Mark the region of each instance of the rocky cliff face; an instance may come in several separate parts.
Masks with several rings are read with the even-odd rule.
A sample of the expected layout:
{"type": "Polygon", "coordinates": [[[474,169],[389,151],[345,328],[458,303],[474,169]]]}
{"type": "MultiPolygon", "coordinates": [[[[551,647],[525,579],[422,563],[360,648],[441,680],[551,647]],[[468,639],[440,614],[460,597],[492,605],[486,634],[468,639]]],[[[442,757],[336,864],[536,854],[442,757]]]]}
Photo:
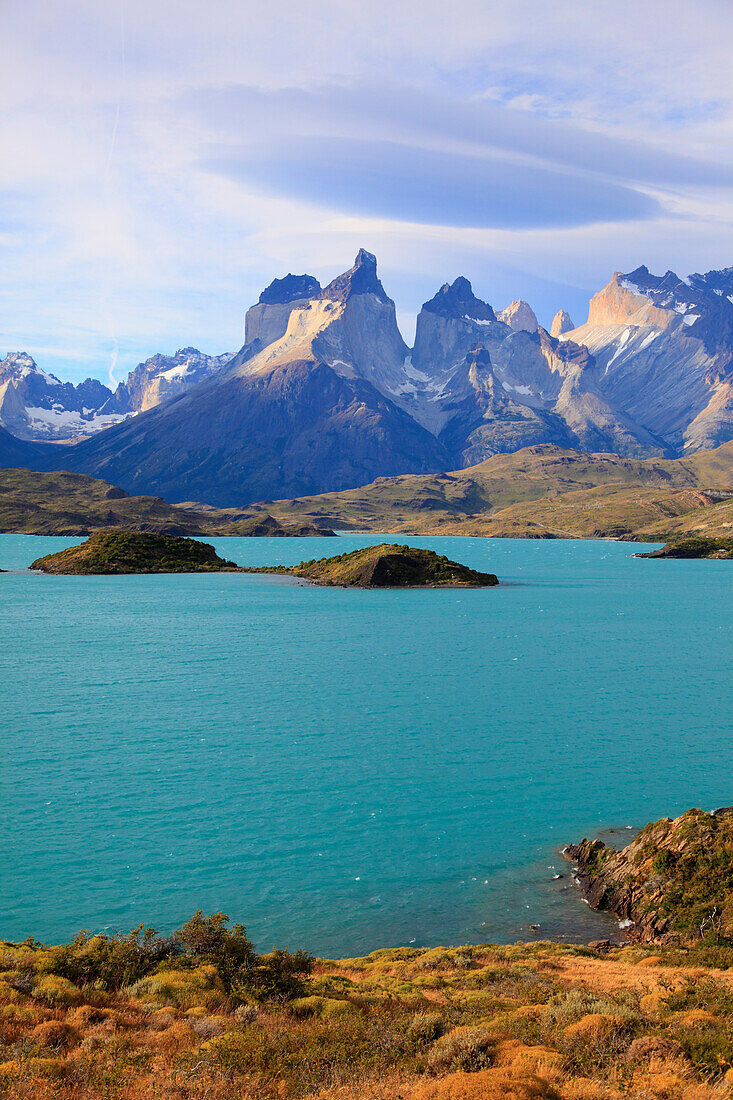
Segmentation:
{"type": "Polygon", "coordinates": [[[554,337],[558,337],[573,330],[575,326],[567,312],[561,309],[555,315],[551,324],[550,335],[554,337]]]}
{"type": "Polygon", "coordinates": [[[228,353],[218,356],[207,356],[191,346],[180,349],[172,356],[157,354],[137,366],[129,375],[126,382],[119,384],[112,399],[107,407],[125,414],[135,413],[152,408],[173,397],[186,392],[199,383],[219,371],[233,357],[228,353]]]}
{"type": "Polygon", "coordinates": [[[649,825],[622,850],[609,847],[599,840],[586,840],[563,849],[565,857],[576,865],[576,875],[585,897],[592,907],[614,913],[642,941],[701,939],[708,933],[730,937],[733,933],[733,808],[724,808],[711,813],[693,809],[675,820],[663,819],[649,825]]]}
{"type": "Polygon", "coordinates": [[[497,315],[499,320],[505,323],[514,331],[527,331],[532,333],[537,332],[539,326],[536,315],[527,302],[520,300],[515,300],[497,315]]]}
{"type": "Polygon", "coordinates": [[[501,452],[543,442],[582,448],[587,447],[636,455],[659,452],[664,447],[628,417],[615,414],[598,390],[593,371],[594,361],[588,350],[552,337],[525,316],[519,302],[513,316],[515,327],[496,319],[492,308],[475,297],[467,280],[461,278],[451,285],[446,284],[423,308],[418,316],[415,347],[407,367],[412,371],[413,415],[447,444],[456,456],[456,465],[469,465],[501,452]],[[490,364],[493,396],[487,404],[485,388],[471,384],[470,365],[478,348],[489,353],[480,359],[481,371],[472,377],[482,376],[490,364]]]}
{"type": "Polygon", "coordinates": [[[319,281],[312,276],[306,274],[298,276],[289,274],[281,279],[275,279],[261,294],[257,303],[248,310],[245,319],[245,345],[250,345],[258,340],[260,347],[264,347],[280,339],[286,332],[290,315],[295,309],[304,307],[310,299],[317,297],[321,289],[319,281]]]}
{"type": "Polygon", "coordinates": [[[733,438],[733,303],[727,292],[733,283],[729,269],[681,279],[672,271],[658,278],[642,267],[627,275],[616,273],[606,287],[591,299],[588,322],[560,338],[585,345],[595,357],[594,377],[600,394],[618,412],[630,418],[664,443],[671,453],[685,453],[714,447],[733,438]]]}

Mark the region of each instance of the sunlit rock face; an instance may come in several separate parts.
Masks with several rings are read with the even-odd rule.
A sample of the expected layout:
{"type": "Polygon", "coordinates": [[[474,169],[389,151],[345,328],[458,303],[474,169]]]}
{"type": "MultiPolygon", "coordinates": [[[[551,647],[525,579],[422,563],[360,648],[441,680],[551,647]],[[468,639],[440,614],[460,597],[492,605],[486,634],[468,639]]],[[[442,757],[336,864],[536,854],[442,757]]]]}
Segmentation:
{"type": "Polygon", "coordinates": [[[498,319],[505,323],[514,331],[538,332],[538,323],[536,315],[526,301],[516,300],[497,314],[498,319]]]}
{"type": "Polygon", "coordinates": [[[575,326],[567,312],[561,309],[555,315],[551,324],[550,335],[554,337],[558,337],[572,330],[575,326]]]}
{"type": "Polygon", "coordinates": [[[294,309],[304,306],[310,299],[317,296],[321,289],[319,281],[310,275],[288,275],[281,279],[275,279],[260,295],[258,302],[247,311],[245,322],[245,343],[250,344],[257,340],[264,347],[285,335],[290,315],[294,309]]]}
{"type": "Polygon", "coordinates": [[[730,268],[682,278],[670,271],[663,276],[654,276],[643,266],[628,274],[615,273],[608,285],[591,299],[587,324],[563,334],[561,339],[584,344],[595,356],[594,377],[598,391],[617,411],[644,427],[674,455],[716,446],[733,438],[733,273],[730,268]]]}
{"type": "Polygon", "coordinates": [[[137,366],[129,375],[125,383],[119,383],[109,407],[123,413],[135,413],[152,408],[167,400],[190,390],[193,386],[217,373],[232,358],[231,353],[215,356],[207,356],[191,346],[177,350],[173,356],[157,354],[137,366]]]}

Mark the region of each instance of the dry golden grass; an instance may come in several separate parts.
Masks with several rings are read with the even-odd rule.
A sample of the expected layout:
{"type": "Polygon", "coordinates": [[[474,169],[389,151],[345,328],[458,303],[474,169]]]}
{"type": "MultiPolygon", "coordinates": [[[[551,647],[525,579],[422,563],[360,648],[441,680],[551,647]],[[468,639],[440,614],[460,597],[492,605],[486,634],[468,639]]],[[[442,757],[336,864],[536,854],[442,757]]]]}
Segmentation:
{"type": "Polygon", "coordinates": [[[718,1100],[733,1096],[733,970],[666,964],[664,956],[639,947],[594,954],[587,949],[542,944],[380,951],[361,959],[317,962],[305,996],[288,1003],[236,1004],[211,968],[170,969],[120,992],[77,986],[53,972],[53,952],[0,946],[0,1100],[367,1100],[682,1100],[718,1100]]]}

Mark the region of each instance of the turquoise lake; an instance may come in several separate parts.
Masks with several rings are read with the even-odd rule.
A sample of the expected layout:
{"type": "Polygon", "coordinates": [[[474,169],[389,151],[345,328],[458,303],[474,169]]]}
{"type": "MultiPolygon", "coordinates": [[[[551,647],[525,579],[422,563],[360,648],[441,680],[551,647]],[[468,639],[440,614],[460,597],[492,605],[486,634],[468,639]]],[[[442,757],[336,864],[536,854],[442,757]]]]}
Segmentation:
{"type": "MultiPolygon", "coordinates": [[[[634,560],[630,544],[595,541],[534,541],[399,537],[500,575],[498,590],[363,591],[304,587],[276,578],[225,575],[100,578],[46,577],[22,571],[37,557],[83,540],[4,535],[0,543],[0,661],[1,797],[0,938],[58,941],[81,929],[128,929],[142,922],[169,931],[199,907],[241,920],[260,947],[301,947],[326,955],[350,955],[389,945],[508,941],[531,938],[534,923],[543,937],[598,938],[615,926],[583,905],[558,849],[605,827],[623,844],[631,827],[696,806],[708,809],[733,803],[731,696],[733,566],[726,562],[634,560]]],[[[242,564],[292,563],[383,540],[347,535],[338,539],[215,539],[218,552],[242,564]]]]}

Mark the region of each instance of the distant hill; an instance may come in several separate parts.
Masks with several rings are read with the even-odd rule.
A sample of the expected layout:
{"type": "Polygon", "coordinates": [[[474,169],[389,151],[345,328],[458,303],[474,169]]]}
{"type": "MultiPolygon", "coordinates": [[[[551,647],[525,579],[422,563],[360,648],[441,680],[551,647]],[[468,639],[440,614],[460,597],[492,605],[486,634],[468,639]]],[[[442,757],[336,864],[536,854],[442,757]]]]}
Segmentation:
{"type": "Polygon", "coordinates": [[[261,505],[282,521],[304,520],[347,529],[395,533],[453,534],[522,537],[623,537],[665,541],[667,531],[687,528],[725,531],[733,513],[733,501],[715,501],[714,490],[733,490],[733,442],[714,450],[700,452],[683,459],[652,458],[640,460],[607,454],[589,454],[547,445],[527,448],[510,455],[499,455],[469,469],[434,475],[381,478],[359,489],[261,505]]]}
{"type": "Polygon", "coordinates": [[[26,469],[0,469],[0,533],[17,532],[42,535],[71,536],[86,535],[100,529],[118,527],[172,535],[229,535],[248,536],[331,535],[332,531],[318,528],[306,521],[300,521],[292,527],[283,525],[267,514],[238,511],[219,512],[215,509],[176,508],[159,497],[131,496],[119,488],[104,481],[68,471],[41,473],[26,469]]]}

